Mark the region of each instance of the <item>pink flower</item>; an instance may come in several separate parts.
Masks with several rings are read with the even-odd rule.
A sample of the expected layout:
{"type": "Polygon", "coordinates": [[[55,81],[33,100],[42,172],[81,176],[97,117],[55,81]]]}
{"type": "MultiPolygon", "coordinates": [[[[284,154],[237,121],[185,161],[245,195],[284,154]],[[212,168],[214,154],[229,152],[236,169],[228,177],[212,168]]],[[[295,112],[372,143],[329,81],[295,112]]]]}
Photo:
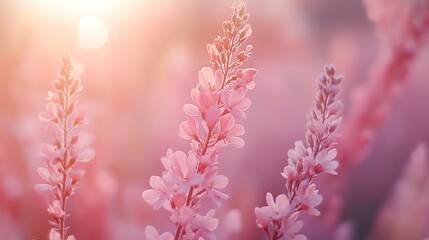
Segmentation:
{"type": "Polygon", "coordinates": [[[334,160],[337,154],[337,153],[336,149],[332,149],[328,151],[327,149],[323,149],[323,150],[319,152],[316,156],[315,161],[316,167],[315,165],[315,170],[316,174],[324,172],[324,173],[328,173],[333,175],[337,175],[337,173],[335,170],[338,168],[339,162],[334,160]]]}
{"type": "Polygon", "coordinates": [[[295,212],[288,217],[287,218],[283,218],[281,231],[283,238],[281,239],[294,240],[305,240],[308,238],[303,235],[299,235],[298,232],[302,229],[303,225],[303,222],[298,220],[299,212],[295,212]]]}
{"type": "Polygon", "coordinates": [[[173,240],[174,238],[174,237],[170,232],[166,232],[160,235],[155,227],[149,225],[149,226],[146,227],[145,232],[146,240],[173,240]]]}
{"type": "MultiPolygon", "coordinates": [[[[257,73],[257,70],[252,68],[247,68],[249,69],[241,69],[236,72],[236,77],[239,79],[234,82],[234,86],[235,88],[239,87],[249,89],[253,89],[255,86],[254,78],[257,73]]],[[[250,51],[252,49],[245,49],[250,51]]]]}
{"type": "Polygon", "coordinates": [[[61,160],[61,158],[64,153],[65,152],[60,152],[60,151],[57,146],[50,144],[48,144],[44,143],[46,144],[41,144],[41,152],[42,158],[46,161],[51,161],[54,163],[55,163],[61,160]]]}
{"type": "Polygon", "coordinates": [[[197,214],[193,220],[193,230],[197,233],[195,237],[197,237],[194,239],[201,239],[199,238],[206,239],[216,239],[215,235],[212,233],[217,227],[219,223],[218,219],[214,218],[213,217],[215,213],[214,209],[209,210],[206,215],[203,215],[197,214]]]}
{"type": "Polygon", "coordinates": [[[173,152],[170,148],[167,152],[167,157],[162,158],[161,161],[166,171],[163,175],[163,179],[173,185],[177,186],[176,188],[178,192],[183,193],[187,192],[193,185],[197,185],[203,180],[203,176],[197,172],[197,168],[198,160],[194,154],[187,156],[184,152],[180,151],[173,152]]]}
{"type": "Polygon", "coordinates": [[[255,208],[256,221],[259,227],[264,228],[262,227],[267,227],[272,220],[278,220],[283,218],[288,215],[290,210],[289,206],[290,206],[289,200],[287,196],[283,194],[281,194],[277,196],[275,202],[272,195],[269,191],[266,195],[266,198],[267,206],[266,206],[259,208],[260,207],[255,208]]]}
{"type": "MultiPolygon", "coordinates": [[[[49,238],[49,240],[62,240],[60,235],[56,230],[52,228],[50,231],[49,238]]],[[[69,235],[66,240],[76,240],[76,239],[73,235],[69,235]]]]}
{"type": "Polygon", "coordinates": [[[194,215],[194,210],[191,208],[187,206],[180,206],[177,211],[173,211],[172,217],[171,217],[174,223],[182,225],[188,225],[192,222],[194,215]]]}
{"type": "Polygon", "coordinates": [[[288,189],[292,189],[293,187],[293,185],[298,179],[299,174],[298,173],[296,167],[293,162],[289,159],[289,163],[286,167],[285,165],[284,171],[280,174],[287,180],[286,187],[288,189]]]}
{"type": "Polygon", "coordinates": [[[311,215],[315,215],[316,216],[320,215],[320,213],[315,207],[319,205],[322,201],[322,196],[318,195],[318,192],[314,183],[309,185],[308,186],[308,181],[302,181],[298,187],[297,196],[299,200],[300,206],[303,210],[304,211],[311,215]]]}
{"type": "Polygon", "coordinates": [[[198,130],[198,123],[194,117],[190,116],[189,115],[188,119],[180,124],[178,133],[180,137],[187,140],[191,140],[193,139],[199,141],[198,130]]]}
{"type": "Polygon", "coordinates": [[[206,117],[206,115],[208,111],[211,106],[217,106],[217,103],[219,99],[220,94],[219,93],[207,92],[202,92],[195,88],[191,90],[191,96],[195,105],[191,104],[185,104],[184,107],[185,114],[186,112],[188,116],[201,116],[204,120],[206,117]]]}
{"type": "Polygon", "coordinates": [[[222,74],[218,69],[214,75],[212,68],[204,67],[200,70],[199,75],[199,83],[197,87],[199,91],[204,92],[216,92],[222,89],[222,74]]]}
{"type": "Polygon", "coordinates": [[[38,174],[48,183],[46,184],[36,184],[35,189],[40,192],[49,191],[54,191],[56,187],[55,187],[58,182],[61,181],[62,177],[61,175],[56,168],[51,165],[53,164],[47,163],[47,168],[41,167],[38,168],[38,174]]]}
{"type": "Polygon", "coordinates": [[[211,129],[213,128],[220,117],[220,111],[218,105],[219,98],[220,94],[218,93],[201,92],[196,89],[192,89],[191,94],[193,100],[196,105],[190,104],[185,104],[183,110],[190,116],[201,116],[206,123],[208,128],[211,129]]]}
{"type": "Polygon", "coordinates": [[[50,204],[48,208],[48,212],[53,216],[57,218],[61,218],[65,216],[65,212],[62,208],[60,203],[57,199],[50,204]]]}
{"type": "Polygon", "coordinates": [[[152,189],[145,190],[142,194],[143,199],[156,209],[158,209],[162,206],[163,206],[168,209],[170,209],[168,202],[172,189],[172,187],[170,183],[160,178],[162,177],[156,176],[151,176],[150,181],[150,185],[152,189]]]}
{"type": "Polygon", "coordinates": [[[50,231],[49,238],[49,240],[61,240],[61,236],[60,235],[56,230],[52,228],[50,231]]]}
{"type": "Polygon", "coordinates": [[[304,145],[302,141],[296,141],[295,143],[295,147],[294,149],[290,149],[287,153],[289,159],[294,163],[296,163],[300,161],[306,157],[307,155],[308,157],[308,151],[306,147],[304,145]]]}
{"type": "MultiPolygon", "coordinates": [[[[233,91],[223,91],[223,92],[221,96],[221,101],[224,108],[236,118],[239,119],[245,119],[246,117],[245,113],[243,112],[246,110],[250,107],[251,103],[250,99],[246,98],[245,99],[246,89],[244,88],[238,88],[233,91]]],[[[230,86],[231,89],[234,86],[230,86]]]]}
{"type": "Polygon", "coordinates": [[[217,206],[221,206],[221,200],[226,199],[230,198],[229,197],[228,195],[218,190],[218,189],[222,189],[226,187],[228,184],[228,179],[226,176],[220,175],[216,175],[217,171],[212,171],[212,173],[207,175],[206,179],[207,183],[204,183],[203,186],[205,186],[205,191],[208,197],[215,202],[217,206]]]}
{"type": "Polygon", "coordinates": [[[90,141],[88,138],[87,134],[83,133],[79,133],[79,134],[74,135],[71,140],[72,145],[71,145],[69,149],[71,160],[83,163],[91,161],[94,158],[95,154],[95,150],[92,148],[88,146],[90,141]]]}
{"type": "MultiPolygon", "coordinates": [[[[58,121],[57,114],[58,116],[58,111],[56,106],[55,103],[49,102],[46,106],[46,108],[47,112],[42,112],[39,114],[39,118],[41,121],[52,122],[56,122],[58,121]]],[[[51,94],[53,93],[51,92],[50,92],[51,94]]]]}
{"type": "Polygon", "coordinates": [[[242,148],[244,145],[244,140],[238,137],[238,136],[242,136],[244,133],[244,129],[242,125],[236,124],[235,123],[235,118],[230,114],[226,114],[220,118],[220,123],[216,129],[215,130],[219,135],[219,139],[221,139],[230,144],[238,148],[242,148]]]}

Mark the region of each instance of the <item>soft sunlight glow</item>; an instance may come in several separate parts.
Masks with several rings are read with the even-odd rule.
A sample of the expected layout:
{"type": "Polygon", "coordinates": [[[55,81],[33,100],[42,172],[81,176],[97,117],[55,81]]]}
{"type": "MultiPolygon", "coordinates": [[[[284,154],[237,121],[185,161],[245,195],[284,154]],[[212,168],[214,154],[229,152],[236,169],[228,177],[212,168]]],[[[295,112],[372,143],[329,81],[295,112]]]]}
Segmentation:
{"type": "Polygon", "coordinates": [[[94,49],[102,47],[108,39],[109,30],[105,22],[98,18],[91,16],[85,16],[80,20],[78,28],[78,40],[79,44],[82,48],[89,49],[94,49]]]}
{"type": "Polygon", "coordinates": [[[34,5],[40,7],[49,12],[52,11],[59,11],[63,13],[81,13],[85,14],[98,13],[105,13],[110,11],[115,8],[120,1],[116,0],[45,0],[41,1],[37,1],[34,5]]]}

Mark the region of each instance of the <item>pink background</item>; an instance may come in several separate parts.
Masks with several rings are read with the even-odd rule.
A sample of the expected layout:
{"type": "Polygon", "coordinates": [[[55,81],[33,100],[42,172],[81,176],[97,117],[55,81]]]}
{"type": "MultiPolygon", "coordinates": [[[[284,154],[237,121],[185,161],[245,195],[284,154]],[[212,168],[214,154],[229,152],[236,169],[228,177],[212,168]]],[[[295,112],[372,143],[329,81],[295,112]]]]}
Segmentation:
{"type": "MultiPolygon", "coordinates": [[[[174,230],[166,210],[154,211],[141,197],[142,191],[149,188],[149,176],[161,174],[160,160],[168,148],[185,151],[189,149],[188,142],[177,136],[178,125],[186,118],[181,106],[191,102],[190,91],[196,84],[199,69],[210,64],[205,45],[221,33],[221,23],[230,16],[233,1],[181,0],[107,1],[103,7],[73,7],[45,1],[0,1],[0,239],[46,239],[49,231],[47,207],[51,195],[35,193],[34,184],[42,182],[35,169],[43,165],[38,146],[47,140],[44,130],[46,125],[38,120],[38,113],[44,110],[47,91],[52,88],[63,52],[71,55],[80,74],[84,88],[79,103],[88,106],[89,125],[84,128],[92,137],[96,155],[93,161],[82,166],[88,171],[68,206],[70,231],[79,239],[144,239],[144,227],[149,224],[157,226],[159,230],[174,230]],[[109,37],[105,45],[98,49],[84,49],[79,46],[76,35],[79,21],[86,14],[104,19],[109,29],[109,37]]],[[[254,47],[252,56],[243,66],[257,68],[256,87],[248,95],[253,103],[244,122],[246,146],[241,150],[230,147],[221,150],[220,173],[229,177],[230,183],[226,190],[230,197],[215,215],[220,220],[218,239],[265,239],[262,231],[255,226],[253,208],[265,204],[265,193],[269,191],[276,195],[284,191],[285,180],[279,175],[287,161],[287,150],[293,147],[293,141],[304,139],[306,115],[311,109],[316,95],[316,77],[322,72],[324,63],[333,63],[344,78],[341,99],[344,104],[344,123],[353,109],[350,100],[354,89],[368,81],[374,66],[379,59],[388,57],[388,48],[377,35],[375,25],[367,19],[364,6],[360,1],[343,1],[339,0],[313,1],[254,0],[246,1],[253,33],[249,41],[254,47]],[[228,234],[225,216],[229,209],[240,209],[244,225],[239,233],[228,234]]],[[[319,208],[323,215],[319,217],[306,217],[303,231],[312,239],[331,239],[340,224],[347,221],[354,226],[354,239],[365,239],[372,232],[377,213],[390,194],[413,150],[419,142],[429,142],[429,74],[428,70],[429,48],[423,45],[414,59],[399,94],[370,144],[360,164],[354,165],[343,164],[338,176],[325,176],[318,179],[320,191],[325,200],[319,208]]]]}

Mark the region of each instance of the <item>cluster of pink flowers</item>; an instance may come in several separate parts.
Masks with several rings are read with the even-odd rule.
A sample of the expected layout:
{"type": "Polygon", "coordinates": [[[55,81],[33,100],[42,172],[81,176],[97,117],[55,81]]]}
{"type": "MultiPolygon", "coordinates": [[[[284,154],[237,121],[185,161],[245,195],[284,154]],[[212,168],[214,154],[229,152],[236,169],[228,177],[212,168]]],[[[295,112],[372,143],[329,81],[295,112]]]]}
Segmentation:
{"type": "Polygon", "coordinates": [[[59,79],[54,82],[55,90],[48,92],[46,112],[41,112],[39,117],[41,121],[49,122],[47,128],[47,132],[50,139],[50,143],[46,143],[41,146],[42,156],[47,166],[38,168],[38,173],[47,183],[36,185],[36,190],[42,192],[47,191],[53,193],[54,199],[50,204],[47,210],[54,220],[51,221],[52,227],[49,235],[51,240],[72,240],[76,238],[72,235],[68,235],[68,228],[65,222],[68,215],[66,211],[67,199],[74,194],[77,188],[77,184],[82,178],[85,172],[83,169],[77,169],[75,165],[79,162],[87,162],[91,160],[94,154],[93,149],[89,148],[87,138],[83,132],[79,132],[76,128],[81,125],[87,124],[86,109],[77,107],[78,95],[83,89],[80,79],[74,75],[72,62],[69,56],[63,55],[62,62],[58,75],[59,79]]]}
{"type": "Polygon", "coordinates": [[[208,198],[212,200],[219,206],[222,200],[228,198],[226,194],[220,191],[228,185],[228,177],[218,174],[218,156],[219,148],[224,147],[230,144],[239,148],[244,147],[244,141],[241,137],[244,133],[244,127],[235,121],[246,118],[244,111],[250,107],[250,100],[245,97],[247,91],[255,86],[253,79],[257,72],[255,69],[237,69],[250,56],[252,47],[248,45],[244,50],[239,52],[240,47],[251,35],[250,25],[246,23],[249,17],[242,2],[237,2],[234,6],[234,11],[231,19],[223,23],[224,36],[216,38],[213,44],[207,46],[212,68],[204,67],[199,73],[199,83],[191,92],[193,103],[184,105],[184,111],[188,115],[187,120],[181,123],[178,132],[179,136],[190,141],[191,149],[188,153],[169,149],[166,156],[161,159],[164,170],[161,176],[151,176],[150,181],[151,189],[145,190],[142,195],[147,202],[156,209],[162,207],[171,212],[171,219],[176,227],[174,235],[169,232],[159,234],[156,228],[149,225],[146,229],[146,239],[216,239],[213,231],[217,228],[218,220],[214,218],[215,210],[211,209],[205,214],[198,213],[203,198],[208,198]]]}
{"type": "Polygon", "coordinates": [[[311,113],[307,124],[306,141],[307,146],[301,141],[295,142],[295,148],[288,151],[288,164],[281,174],[286,180],[286,194],[281,194],[274,199],[272,194],[268,192],[266,195],[267,206],[255,208],[256,222],[258,227],[262,228],[271,240],[280,239],[306,239],[305,235],[299,235],[298,232],[304,224],[298,219],[300,212],[305,212],[311,215],[319,216],[320,212],[315,208],[322,202],[322,196],[317,193],[316,185],[311,181],[318,175],[324,173],[336,175],[336,169],[339,163],[335,160],[337,153],[335,147],[335,143],[338,133],[337,133],[341,120],[339,113],[342,107],[342,104],[336,97],[340,90],[341,77],[335,76],[335,70],[333,66],[325,66],[325,75],[322,75],[318,80],[319,91],[315,107],[311,113]]]}

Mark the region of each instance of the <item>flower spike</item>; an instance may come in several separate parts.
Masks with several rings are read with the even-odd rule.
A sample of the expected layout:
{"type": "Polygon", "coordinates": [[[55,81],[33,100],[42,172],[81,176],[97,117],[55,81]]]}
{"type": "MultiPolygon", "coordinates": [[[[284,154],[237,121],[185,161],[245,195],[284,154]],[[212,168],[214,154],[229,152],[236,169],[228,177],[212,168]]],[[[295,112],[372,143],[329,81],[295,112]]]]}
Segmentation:
{"type": "Polygon", "coordinates": [[[286,194],[281,194],[277,196],[275,202],[271,193],[266,193],[266,198],[267,206],[255,208],[256,222],[257,226],[266,232],[270,240],[285,239],[283,240],[296,239],[307,239],[304,235],[297,234],[304,223],[298,219],[300,212],[305,212],[310,215],[318,216],[321,212],[315,208],[322,202],[322,196],[318,194],[315,184],[311,181],[320,174],[325,173],[336,175],[336,170],[339,162],[335,160],[337,152],[335,148],[335,142],[338,135],[338,130],[341,120],[339,113],[342,107],[342,103],[337,98],[340,89],[341,78],[336,76],[334,67],[327,65],[325,68],[325,74],[320,76],[317,82],[319,90],[315,106],[310,115],[307,123],[306,142],[299,141],[295,142],[295,148],[288,151],[288,164],[281,174],[286,180],[286,194]]]}
{"type": "Polygon", "coordinates": [[[81,109],[77,106],[78,96],[83,89],[80,79],[74,75],[73,65],[71,59],[68,55],[62,55],[62,63],[58,75],[59,79],[54,81],[54,90],[48,92],[46,111],[39,114],[40,121],[48,122],[48,127],[47,132],[52,142],[42,144],[41,149],[42,156],[47,167],[38,167],[38,174],[44,179],[46,183],[36,185],[35,189],[40,192],[53,192],[54,198],[47,210],[52,217],[52,228],[49,235],[50,240],[73,240],[76,238],[72,235],[68,235],[69,228],[66,224],[66,219],[69,215],[66,210],[67,201],[75,192],[77,188],[77,184],[82,178],[86,170],[76,168],[77,162],[88,162],[94,157],[94,150],[86,146],[85,133],[76,131],[76,127],[87,124],[86,109],[81,109]]]}
{"type": "Polygon", "coordinates": [[[153,226],[146,227],[146,239],[216,239],[214,232],[219,222],[214,216],[216,211],[212,209],[205,214],[198,213],[202,200],[206,198],[211,199],[217,206],[221,206],[221,201],[229,197],[221,191],[228,185],[228,177],[218,174],[218,154],[220,148],[230,145],[240,148],[244,146],[244,141],[241,137],[244,133],[244,127],[236,122],[245,118],[245,112],[250,106],[250,100],[245,97],[248,90],[254,87],[254,80],[257,70],[253,69],[238,69],[250,55],[252,47],[249,45],[240,50],[251,34],[251,29],[247,21],[249,17],[242,2],[235,2],[231,19],[223,23],[224,35],[217,37],[213,43],[207,45],[212,67],[203,67],[198,76],[199,81],[196,87],[191,90],[192,104],[185,104],[183,108],[188,119],[180,124],[178,133],[184,140],[190,140],[191,150],[187,153],[169,149],[166,156],[161,161],[165,169],[161,176],[152,176],[150,180],[151,189],[145,190],[142,195],[145,201],[149,203],[153,208],[157,209],[162,207],[171,213],[171,219],[176,227],[174,234],[169,232],[159,234],[153,226]]]}

